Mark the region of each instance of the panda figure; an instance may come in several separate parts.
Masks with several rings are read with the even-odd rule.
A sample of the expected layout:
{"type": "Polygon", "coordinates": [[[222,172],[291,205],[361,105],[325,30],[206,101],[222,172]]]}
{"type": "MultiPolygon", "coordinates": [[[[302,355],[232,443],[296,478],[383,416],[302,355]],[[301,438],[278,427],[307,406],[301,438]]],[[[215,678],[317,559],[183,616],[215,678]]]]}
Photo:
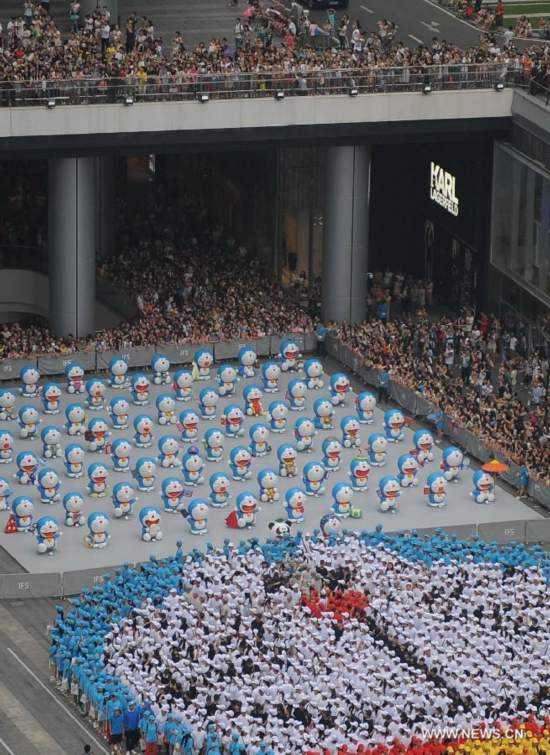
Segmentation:
{"type": "Polygon", "coordinates": [[[292,522],[280,518],[273,521],[269,522],[268,527],[272,536],[277,539],[284,539],[290,537],[291,533],[291,528],[292,522]]]}

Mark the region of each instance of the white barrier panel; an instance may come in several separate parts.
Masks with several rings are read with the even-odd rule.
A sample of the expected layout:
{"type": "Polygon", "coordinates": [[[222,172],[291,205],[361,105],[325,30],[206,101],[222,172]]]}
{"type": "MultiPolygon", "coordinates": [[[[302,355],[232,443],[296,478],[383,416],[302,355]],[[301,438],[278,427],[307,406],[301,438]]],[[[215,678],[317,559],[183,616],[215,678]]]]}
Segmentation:
{"type": "Polygon", "coordinates": [[[63,573],[63,595],[68,596],[79,594],[84,588],[90,588],[102,583],[104,577],[111,575],[118,569],[122,568],[122,565],[83,570],[80,570],[63,573]]]}
{"type": "Polygon", "coordinates": [[[318,346],[318,342],[317,337],[315,333],[305,333],[304,336],[304,342],[303,353],[313,353],[317,351],[318,346]]]}
{"type": "Polygon", "coordinates": [[[493,541],[499,544],[504,544],[512,542],[525,542],[526,536],[526,521],[509,521],[507,522],[498,522],[482,524],[478,525],[478,531],[481,538],[486,541],[493,541]]]}
{"type": "Polygon", "coordinates": [[[169,359],[172,365],[188,365],[192,363],[195,351],[199,348],[199,344],[184,344],[180,345],[174,344],[165,344],[157,344],[157,353],[165,354],[169,359]]]}
{"type": "Polygon", "coordinates": [[[24,599],[48,597],[61,597],[63,593],[61,574],[57,573],[36,574],[23,573],[19,574],[0,574],[0,599],[24,599]]]}
{"type": "Polygon", "coordinates": [[[0,360],[0,380],[11,380],[18,379],[21,368],[28,366],[37,367],[37,362],[36,358],[16,358],[12,359],[0,360]]]}
{"type": "Polygon", "coordinates": [[[474,523],[470,525],[453,525],[440,528],[417,528],[418,535],[426,536],[439,534],[443,530],[444,534],[449,537],[456,537],[463,540],[472,540],[477,534],[477,527],[474,523]]]}
{"type": "Polygon", "coordinates": [[[543,542],[550,543],[550,519],[543,519],[539,520],[526,521],[525,541],[529,543],[543,542]]]}
{"type": "Polygon", "coordinates": [[[239,351],[242,346],[249,346],[257,352],[255,341],[247,341],[237,342],[233,341],[227,342],[222,341],[216,342],[213,346],[215,361],[218,362],[237,359],[239,351]]]}
{"type": "Polygon", "coordinates": [[[149,347],[134,347],[126,349],[103,351],[98,351],[96,356],[97,370],[107,370],[110,360],[115,357],[123,357],[128,363],[129,367],[134,368],[149,368],[150,362],[154,354],[157,353],[157,349],[149,347]]]}
{"type": "Polygon", "coordinates": [[[88,372],[92,372],[96,370],[96,351],[82,351],[66,355],[46,355],[38,357],[38,368],[43,375],[54,375],[63,374],[66,366],[72,362],[76,362],[88,372]]]}
{"type": "Polygon", "coordinates": [[[274,355],[278,354],[281,341],[286,340],[291,340],[295,342],[301,353],[303,353],[305,344],[305,335],[302,333],[292,333],[279,334],[273,334],[271,337],[271,354],[274,355]]]}
{"type": "Polygon", "coordinates": [[[261,338],[256,341],[256,352],[258,356],[270,356],[271,338],[268,336],[264,336],[266,337],[261,338]]]}

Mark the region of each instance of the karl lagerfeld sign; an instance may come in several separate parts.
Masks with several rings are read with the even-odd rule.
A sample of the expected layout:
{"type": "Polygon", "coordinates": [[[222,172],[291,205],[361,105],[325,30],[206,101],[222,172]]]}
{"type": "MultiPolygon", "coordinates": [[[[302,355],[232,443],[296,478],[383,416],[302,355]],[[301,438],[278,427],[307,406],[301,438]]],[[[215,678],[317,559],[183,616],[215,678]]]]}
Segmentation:
{"type": "Polygon", "coordinates": [[[430,198],[454,216],[458,216],[459,212],[459,201],[456,195],[456,177],[443,169],[437,164],[432,161],[430,173],[430,198]]]}

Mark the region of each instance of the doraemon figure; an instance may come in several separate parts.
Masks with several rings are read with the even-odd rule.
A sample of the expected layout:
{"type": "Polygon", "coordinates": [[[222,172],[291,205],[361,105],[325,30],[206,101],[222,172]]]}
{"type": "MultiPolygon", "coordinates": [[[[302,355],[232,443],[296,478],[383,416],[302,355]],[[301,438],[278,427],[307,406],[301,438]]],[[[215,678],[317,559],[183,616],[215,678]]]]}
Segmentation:
{"type": "Polygon", "coordinates": [[[9,506],[9,497],[13,492],[11,488],[7,479],[3,477],[0,477],[0,511],[4,511],[8,510],[9,506]]]}
{"type": "Polygon", "coordinates": [[[230,453],[230,469],[234,480],[239,481],[244,481],[250,479],[251,475],[251,468],[252,455],[249,449],[243,446],[235,446],[230,453]]]}
{"type": "Polygon", "coordinates": [[[313,409],[315,416],[315,428],[322,430],[332,430],[333,426],[334,408],[330,400],[326,398],[319,398],[314,401],[313,405],[313,409]]]}
{"type": "Polygon", "coordinates": [[[113,468],[115,472],[125,472],[129,470],[130,466],[130,456],[132,447],[130,440],[123,438],[118,438],[113,441],[111,445],[111,457],[113,464],[113,468]]]}
{"type": "Polygon", "coordinates": [[[430,507],[441,508],[446,505],[446,496],[447,482],[442,472],[435,472],[428,475],[424,489],[424,493],[429,497],[427,502],[430,507]]]}
{"type": "Polygon", "coordinates": [[[151,368],[153,372],[153,381],[154,385],[170,385],[172,381],[170,373],[170,362],[167,356],[162,354],[155,354],[151,360],[151,368]]]}
{"type": "Polygon", "coordinates": [[[159,464],[164,469],[173,469],[181,467],[181,461],[179,458],[179,443],[176,437],[168,435],[164,435],[158,440],[159,458],[159,464]]]}
{"type": "Polygon", "coordinates": [[[327,472],[322,462],[312,461],[306,464],[303,469],[303,473],[302,477],[306,494],[309,496],[321,496],[325,491],[324,482],[327,476],[327,472]]]}
{"type": "Polygon", "coordinates": [[[299,360],[302,356],[297,345],[294,340],[286,339],[281,341],[279,349],[279,357],[281,361],[281,368],[283,372],[292,371],[298,371],[300,368],[299,360]]]}
{"type": "Polygon", "coordinates": [[[306,494],[300,487],[292,487],[285,493],[285,507],[287,519],[292,522],[303,522],[304,520],[306,494]]]}
{"type": "Polygon", "coordinates": [[[94,463],[88,466],[87,473],[89,482],[87,488],[89,494],[93,497],[101,498],[106,496],[108,491],[108,479],[109,473],[104,463],[94,463]]]}
{"type": "Polygon", "coordinates": [[[64,367],[64,372],[66,379],[66,390],[70,395],[81,394],[85,392],[85,382],[84,380],[85,370],[79,363],[71,362],[64,367]]]}
{"type": "MultiPolygon", "coordinates": [[[[270,529],[271,536],[277,539],[283,539],[289,537],[291,533],[291,526],[292,522],[280,518],[270,522],[268,524],[269,531],[270,529]]],[[[241,753],[246,751],[241,749],[241,753]]]]}
{"type": "Polygon", "coordinates": [[[40,394],[43,407],[44,414],[54,415],[59,414],[60,410],[61,387],[56,383],[49,382],[44,385],[40,394]]]}
{"type": "Polygon", "coordinates": [[[203,388],[199,393],[199,410],[202,418],[208,420],[212,420],[216,418],[216,407],[219,400],[219,393],[213,388],[203,388]]]}
{"type": "Polygon", "coordinates": [[[285,401],[279,400],[275,400],[270,403],[268,407],[268,416],[270,420],[270,427],[272,432],[279,433],[285,432],[287,425],[288,405],[285,401]]]}
{"type": "Polygon", "coordinates": [[[72,527],[78,527],[84,525],[86,520],[83,512],[85,503],[81,494],[76,492],[69,492],[64,495],[63,500],[63,506],[65,513],[65,526],[72,527]]]}
{"type": "Polygon", "coordinates": [[[77,444],[69,444],[64,451],[64,463],[66,476],[73,479],[77,479],[83,476],[83,464],[85,456],[85,451],[83,447],[77,444]]]}
{"type": "Polygon", "coordinates": [[[91,512],[87,519],[87,524],[89,532],[85,538],[85,542],[88,547],[96,548],[100,549],[106,547],[110,539],[110,535],[108,531],[109,525],[109,519],[108,515],[102,512],[91,512]]]}
{"type": "Polygon", "coordinates": [[[95,378],[86,380],[87,406],[90,410],[99,411],[103,410],[105,407],[105,401],[106,385],[102,380],[95,378]]]}
{"type": "Polygon", "coordinates": [[[122,430],[128,428],[128,422],[130,407],[129,403],[125,397],[118,396],[110,400],[108,408],[113,428],[122,430]]]}
{"type": "Polygon", "coordinates": [[[14,408],[16,401],[16,393],[10,388],[0,389],[0,421],[7,421],[14,420],[16,416],[14,408]]]}
{"type": "Polygon", "coordinates": [[[0,431],[0,464],[6,464],[11,463],[13,459],[14,437],[9,431],[0,431]]]}
{"type": "Polygon", "coordinates": [[[22,439],[31,439],[35,437],[38,425],[41,421],[39,418],[38,412],[35,407],[29,404],[25,404],[19,408],[18,414],[19,434],[22,439]]]}
{"type": "Polygon", "coordinates": [[[207,534],[208,508],[208,502],[204,499],[193,499],[190,503],[187,509],[187,521],[189,525],[191,534],[198,535],[207,534]]]}
{"type": "Polygon", "coordinates": [[[268,440],[270,433],[268,425],[264,423],[254,423],[249,430],[250,444],[249,446],[252,456],[257,457],[261,457],[267,455],[271,450],[271,445],[269,445],[268,440]]]}
{"type": "Polygon", "coordinates": [[[174,398],[171,396],[166,394],[162,394],[156,397],[157,423],[162,426],[164,425],[177,424],[178,418],[176,412],[176,404],[174,398]]]}
{"type": "Polygon", "coordinates": [[[386,437],[389,442],[398,442],[404,439],[403,427],[405,423],[405,419],[402,412],[398,409],[390,409],[384,413],[384,428],[386,437]]]}
{"type": "Polygon", "coordinates": [[[41,502],[47,504],[52,504],[60,500],[60,496],[59,492],[61,485],[58,474],[53,468],[46,468],[39,470],[37,474],[36,484],[41,502]]]}
{"type": "Polygon", "coordinates": [[[111,434],[106,420],[102,417],[93,417],[88,423],[87,430],[85,436],[88,446],[88,450],[92,452],[104,452],[107,445],[107,439],[111,434]]]}
{"type": "Polygon", "coordinates": [[[203,441],[207,460],[215,462],[221,461],[223,458],[224,444],[224,435],[221,429],[216,427],[213,427],[206,431],[203,441]]]}
{"type": "Polygon", "coordinates": [[[349,475],[353,491],[366,491],[368,488],[368,478],[370,471],[370,466],[366,457],[359,456],[351,460],[349,475]]]}
{"type": "Polygon", "coordinates": [[[25,366],[20,371],[20,377],[21,383],[20,392],[23,397],[28,398],[35,398],[38,394],[38,385],[40,378],[40,372],[36,367],[30,366],[25,366]]]}
{"type": "Polygon", "coordinates": [[[226,437],[231,438],[241,437],[244,433],[243,424],[244,418],[244,414],[241,408],[235,404],[230,404],[224,409],[221,421],[226,437]]]}
{"type": "Polygon", "coordinates": [[[179,513],[184,507],[183,494],[184,496],[184,486],[178,478],[174,477],[168,477],[163,480],[161,486],[161,498],[164,507],[164,511],[170,513],[179,513]]]}
{"type": "Polygon", "coordinates": [[[306,378],[306,382],[308,389],[313,390],[322,389],[324,386],[324,369],[320,360],[316,358],[308,358],[304,364],[304,370],[306,378]]]}
{"type": "Polygon", "coordinates": [[[155,460],[151,457],[141,457],[137,460],[134,472],[134,476],[138,486],[138,490],[142,492],[149,492],[154,491],[156,482],[156,465],[155,460]]]}
{"type": "Polygon", "coordinates": [[[333,512],[326,514],[321,518],[319,525],[322,534],[325,537],[335,536],[338,531],[340,527],[340,519],[333,512]]]}
{"type": "Polygon", "coordinates": [[[368,460],[371,466],[384,466],[386,463],[386,458],[388,441],[382,433],[377,432],[370,435],[367,440],[368,456],[368,460]]]}
{"type": "Polygon", "coordinates": [[[214,362],[214,357],[210,348],[199,348],[194,355],[194,364],[198,372],[198,380],[211,380],[211,368],[214,362]]]}
{"type": "Polygon", "coordinates": [[[330,389],[331,399],[333,406],[343,406],[346,402],[346,394],[352,390],[352,389],[349,379],[345,373],[337,372],[331,376],[329,385],[330,389]]]}
{"type": "Polygon", "coordinates": [[[153,419],[147,415],[138,415],[133,422],[135,432],[134,437],[134,444],[139,448],[148,448],[152,445],[153,437],[153,433],[152,433],[154,425],[153,419]]]}
{"type": "Polygon", "coordinates": [[[300,417],[294,424],[294,434],[297,451],[309,453],[313,450],[313,438],[317,433],[314,422],[313,420],[307,417],[300,417]]]}
{"type": "Polygon", "coordinates": [[[139,513],[139,519],[142,526],[141,529],[141,539],[146,542],[152,542],[161,541],[163,534],[160,528],[161,515],[158,509],[154,507],[144,507],[139,513]]]}
{"type": "Polygon", "coordinates": [[[181,434],[181,440],[185,443],[196,441],[198,436],[199,424],[199,417],[197,413],[194,409],[189,408],[182,411],[179,416],[179,423],[178,428],[181,434]]]}
{"type": "Polygon", "coordinates": [[[280,499],[280,495],[277,488],[277,473],[272,469],[263,469],[258,473],[257,478],[259,486],[259,498],[261,502],[274,503],[280,499]]]}
{"type": "Polygon", "coordinates": [[[344,448],[338,438],[330,437],[324,440],[322,444],[322,451],[323,455],[322,462],[324,467],[327,472],[333,472],[339,470],[341,465],[341,455],[344,448]]]}
{"type": "Polygon", "coordinates": [[[427,462],[432,462],[434,459],[433,447],[435,442],[432,433],[426,430],[417,430],[413,436],[413,441],[415,448],[414,454],[415,453],[418,463],[422,466],[427,462]]]}
{"type": "Polygon", "coordinates": [[[176,400],[186,402],[191,400],[193,396],[192,391],[193,375],[191,370],[183,368],[174,373],[173,387],[175,394],[176,400]]]}
{"type": "Polygon", "coordinates": [[[44,554],[53,555],[58,546],[58,542],[61,536],[59,525],[56,519],[50,516],[42,516],[36,523],[36,531],[37,549],[39,554],[44,554]]]}
{"type": "Polygon", "coordinates": [[[123,357],[119,356],[111,359],[108,366],[109,376],[109,384],[111,388],[123,389],[129,387],[130,383],[128,379],[128,363],[123,357]]]}
{"type": "Polygon", "coordinates": [[[372,424],[374,421],[374,411],[377,403],[376,398],[372,392],[368,391],[362,391],[357,396],[355,402],[358,420],[362,424],[372,424]]]}
{"type": "Polygon", "coordinates": [[[459,483],[460,473],[470,465],[470,460],[464,456],[462,450],[454,446],[449,446],[443,451],[442,460],[440,467],[447,482],[459,483]]]}
{"type": "Polygon", "coordinates": [[[16,463],[17,469],[15,477],[21,485],[33,485],[35,482],[39,461],[37,457],[31,452],[20,452],[16,458],[16,463]]]}
{"type": "Polygon", "coordinates": [[[220,396],[227,397],[233,395],[235,391],[235,384],[238,379],[238,373],[236,368],[229,364],[221,364],[217,370],[217,376],[218,392],[220,396]]]}
{"type": "Polygon", "coordinates": [[[261,373],[263,389],[266,393],[276,393],[279,389],[279,378],[280,380],[281,369],[277,363],[272,361],[268,361],[263,364],[261,368],[261,373]]]}
{"type": "Polygon", "coordinates": [[[118,519],[123,518],[127,520],[132,513],[134,507],[137,502],[137,498],[135,492],[130,483],[126,482],[119,482],[114,485],[112,492],[113,516],[118,519]]]}
{"type": "Polygon", "coordinates": [[[397,500],[401,494],[399,479],[394,476],[385,476],[380,480],[379,487],[377,491],[380,501],[379,511],[386,512],[397,513],[397,500]]]}
{"type": "Polygon", "coordinates": [[[359,448],[361,444],[361,438],[359,433],[360,429],[359,421],[355,416],[349,415],[342,418],[340,422],[340,427],[342,431],[342,445],[346,448],[359,448]]]}
{"type": "Polygon", "coordinates": [[[33,524],[34,510],[34,505],[31,498],[27,496],[17,496],[12,502],[11,507],[11,511],[14,517],[16,530],[19,532],[25,532],[31,530],[33,524]]]}
{"type": "Polygon", "coordinates": [[[333,498],[332,509],[335,515],[341,518],[346,518],[350,516],[351,510],[351,504],[353,496],[353,490],[351,486],[346,483],[341,482],[334,485],[332,489],[332,494],[333,498]]]}
{"type": "Polygon", "coordinates": [[[228,475],[224,472],[216,472],[210,476],[209,481],[210,490],[209,501],[211,506],[220,508],[226,506],[230,497],[230,481],[228,475]]]}
{"type": "Polygon", "coordinates": [[[191,446],[184,452],[182,459],[182,464],[183,478],[185,483],[192,486],[196,486],[202,484],[204,481],[203,471],[204,473],[204,462],[197,447],[191,446]]]}
{"type": "Polygon", "coordinates": [[[399,471],[398,477],[401,487],[416,487],[419,483],[417,474],[419,466],[415,455],[406,453],[399,456],[397,463],[399,471]]]}
{"type": "Polygon", "coordinates": [[[251,378],[255,376],[255,368],[257,361],[257,353],[251,346],[244,346],[240,348],[238,355],[239,365],[239,375],[243,378],[251,378]]]}
{"type": "Polygon", "coordinates": [[[289,403],[290,409],[294,411],[304,411],[306,403],[307,387],[305,380],[299,378],[295,378],[290,381],[288,385],[286,397],[289,403]]]}
{"type": "Polygon", "coordinates": [[[66,407],[65,412],[66,421],[65,426],[66,431],[70,436],[83,435],[86,429],[85,427],[86,413],[85,408],[82,404],[72,403],[66,407]]]}
{"type": "Polygon", "coordinates": [[[131,379],[131,388],[130,393],[133,404],[139,406],[143,406],[149,404],[150,394],[150,381],[144,373],[135,373],[131,379]]]}
{"type": "Polygon", "coordinates": [[[254,416],[256,417],[264,415],[264,411],[261,399],[262,399],[263,393],[261,389],[258,385],[253,384],[245,387],[243,391],[243,397],[245,401],[244,407],[244,411],[247,416],[254,416]]]}
{"type": "Polygon", "coordinates": [[[225,521],[227,527],[238,528],[253,527],[255,524],[255,517],[258,505],[257,500],[253,494],[249,492],[242,492],[237,497],[235,510],[229,514],[225,521]]]}
{"type": "Polygon", "coordinates": [[[476,470],[473,475],[473,489],[470,494],[477,503],[482,504],[493,502],[496,500],[495,485],[492,475],[482,470],[476,470]]]}
{"type": "Polygon", "coordinates": [[[49,459],[59,458],[62,454],[61,439],[61,434],[58,428],[52,425],[48,425],[42,429],[40,436],[42,443],[42,458],[49,459]]]}
{"type": "Polygon", "coordinates": [[[293,477],[297,475],[297,462],[298,451],[293,445],[285,443],[280,445],[277,450],[277,456],[279,463],[279,476],[284,477],[293,477]]]}

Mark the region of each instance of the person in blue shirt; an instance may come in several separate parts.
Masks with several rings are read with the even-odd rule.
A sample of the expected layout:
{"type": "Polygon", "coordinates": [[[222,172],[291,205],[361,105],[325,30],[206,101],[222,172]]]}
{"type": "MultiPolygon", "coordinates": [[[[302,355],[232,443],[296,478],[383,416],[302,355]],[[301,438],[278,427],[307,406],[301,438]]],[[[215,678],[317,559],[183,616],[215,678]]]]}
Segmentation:
{"type": "Polygon", "coordinates": [[[204,746],[205,748],[205,755],[222,755],[222,744],[221,739],[216,729],[216,725],[210,722],[207,726],[207,732],[204,746]]]}
{"type": "Polygon", "coordinates": [[[157,725],[155,720],[154,715],[150,714],[143,722],[143,727],[145,746],[145,755],[157,755],[158,751],[158,747],[157,745],[159,733],[157,725]]]}
{"type": "Polygon", "coordinates": [[[328,330],[323,324],[319,324],[316,329],[317,349],[317,356],[321,357],[325,356],[326,352],[326,338],[328,330]]]}
{"type": "Polygon", "coordinates": [[[389,392],[390,374],[384,367],[378,374],[378,382],[379,394],[378,399],[379,403],[388,403],[389,397],[389,392]]]}
{"type": "Polygon", "coordinates": [[[126,741],[126,751],[130,753],[138,748],[140,736],[139,729],[140,710],[137,707],[135,702],[131,700],[128,704],[126,711],[124,713],[124,725],[126,741]]]}
{"type": "Polygon", "coordinates": [[[530,479],[529,470],[525,463],[521,465],[518,474],[519,489],[518,492],[517,499],[526,498],[528,497],[528,487],[530,479]]]}
{"type": "Polygon", "coordinates": [[[113,707],[112,713],[109,719],[110,727],[110,740],[113,750],[113,755],[116,753],[122,753],[122,745],[124,733],[124,717],[120,704],[115,704],[113,707]]]}
{"type": "Polygon", "coordinates": [[[228,755],[246,755],[246,746],[242,740],[238,731],[233,731],[231,735],[230,741],[228,747],[228,755]]]}

